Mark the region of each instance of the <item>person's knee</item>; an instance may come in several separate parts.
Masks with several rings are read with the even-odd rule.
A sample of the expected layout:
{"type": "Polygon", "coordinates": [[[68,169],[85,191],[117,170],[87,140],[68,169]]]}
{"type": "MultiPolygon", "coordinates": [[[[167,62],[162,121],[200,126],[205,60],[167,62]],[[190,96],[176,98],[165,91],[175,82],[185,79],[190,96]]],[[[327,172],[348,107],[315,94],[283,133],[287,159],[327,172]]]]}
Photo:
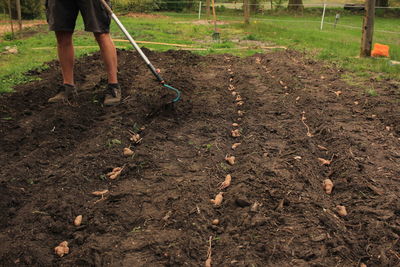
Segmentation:
{"type": "Polygon", "coordinates": [[[59,31],[61,32],[56,32],[57,42],[59,46],[68,46],[72,45],[72,32],[63,32],[59,31]]]}
{"type": "Polygon", "coordinates": [[[102,42],[106,41],[110,39],[110,37],[109,33],[94,33],[94,35],[96,39],[99,43],[102,42]]]}

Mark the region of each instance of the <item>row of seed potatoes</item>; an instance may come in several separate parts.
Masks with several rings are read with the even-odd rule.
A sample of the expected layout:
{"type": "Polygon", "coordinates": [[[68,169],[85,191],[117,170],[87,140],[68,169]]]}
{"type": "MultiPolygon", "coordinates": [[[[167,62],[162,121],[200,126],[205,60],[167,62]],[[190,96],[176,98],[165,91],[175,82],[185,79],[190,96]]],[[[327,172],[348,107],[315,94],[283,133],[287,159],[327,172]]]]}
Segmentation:
{"type": "MultiPolygon", "coordinates": [[[[233,76],[232,65],[229,65],[227,70],[230,75],[228,88],[227,89],[228,93],[235,99],[234,103],[237,108],[237,115],[236,121],[232,122],[232,129],[230,134],[236,141],[230,146],[233,151],[241,145],[240,138],[241,138],[240,123],[244,114],[241,108],[244,104],[243,98],[232,83],[233,81],[233,76]]],[[[228,187],[231,185],[232,179],[233,174],[226,174],[224,181],[221,182],[218,187],[219,191],[214,198],[210,200],[213,205],[217,207],[221,205],[223,201],[224,196],[227,192],[228,187]]],[[[210,237],[208,250],[207,255],[207,259],[205,263],[205,267],[211,267],[211,245],[212,237],[210,237]]],[[[230,165],[234,165],[237,159],[232,153],[227,153],[225,157],[225,161],[230,165]]],[[[212,225],[217,225],[221,222],[217,218],[212,220],[212,225]]],[[[229,62],[229,58],[224,58],[229,62]]]]}

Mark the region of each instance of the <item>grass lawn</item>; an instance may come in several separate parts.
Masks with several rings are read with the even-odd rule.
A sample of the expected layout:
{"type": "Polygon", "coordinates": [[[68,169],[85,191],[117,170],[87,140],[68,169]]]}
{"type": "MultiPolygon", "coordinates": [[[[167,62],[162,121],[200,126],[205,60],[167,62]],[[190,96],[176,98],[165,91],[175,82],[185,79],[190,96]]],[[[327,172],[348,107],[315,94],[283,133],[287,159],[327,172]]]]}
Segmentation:
{"type": "MultiPolygon", "coordinates": [[[[342,16],[337,27],[333,28],[334,15],[327,15],[324,30],[320,30],[320,16],[309,16],[293,17],[288,15],[274,16],[261,16],[253,17],[250,25],[243,25],[241,16],[219,16],[220,20],[230,22],[218,26],[221,33],[221,43],[213,42],[211,36],[214,31],[212,24],[196,23],[198,14],[157,13],[161,16],[136,18],[124,16],[120,18],[135,40],[181,44],[203,49],[194,52],[203,54],[216,53],[230,53],[238,55],[249,55],[255,52],[262,52],[256,46],[271,44],[282,45],[295,49],[307,51],[313,57],[324,60],[328,63],[334,63],[342,67],[355,72],[357,76],[366,77],[372,75],[379,77],[391,78],[400,80],[400,65],[390,66],[387,59],[357,59],[360,47],[362,16],[342,16]],[[252,49],[239,49],[253,42],[252,49]],[[246,40],[246,45],[239,41],[246,40]]],[[[47,68],[43,63],[51,60],[56,59],[55,41],[54,34],[47,31],[47,26],[42,26],[37,34],[18,40],[5,41],[0,42],[0,51],[4,51],[6,46],[17,46],[19,54],[0,54],[0,92],[10,91],[13,85],[28,81],[31,77],[25,77],[23,73],[34,68],[47,68]]],[[[390,45],[391,60],[400,61],[400,19],[376,18],[374,42],[379,42],[390,45]]],[[[95,42],[90,33],[83,32],[82,21],[79,19],[75,36],[76,55],[80,56],[98,50],[95,42]]],[[[145,44],[142,46],[161,51],[175,48],[171,46],[145,44]]],[[[112,34],[115,39],[125,39],[114,23],[112,29],[112,34]]],[[[131,48],[129,43],[117,41],[116,45],[121,48],[131,48]]]]}

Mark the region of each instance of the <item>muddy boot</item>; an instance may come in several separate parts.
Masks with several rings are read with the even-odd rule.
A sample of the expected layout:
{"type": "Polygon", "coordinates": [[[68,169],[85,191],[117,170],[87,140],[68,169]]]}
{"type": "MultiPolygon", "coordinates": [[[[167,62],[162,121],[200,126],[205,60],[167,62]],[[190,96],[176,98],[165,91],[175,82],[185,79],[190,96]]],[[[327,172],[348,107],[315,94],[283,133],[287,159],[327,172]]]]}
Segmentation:
{"type": "Polygon", "coordinates": [[[106,94],[104,101],[104,105],[109,106],[111,106],[119,104],[121,100],[121,90],[118,84],[108,84],[108,86],[106,94]]]}
{"type": "Polygon", "coordinates": [[[51,103],[55,103],[62,102],[66,103],[67,102],[77,95],[77,90],[75,86],[67,84],[64,84],[59,87],[58,92],[55,96],[48,99],[48,102],[51,103]]]}

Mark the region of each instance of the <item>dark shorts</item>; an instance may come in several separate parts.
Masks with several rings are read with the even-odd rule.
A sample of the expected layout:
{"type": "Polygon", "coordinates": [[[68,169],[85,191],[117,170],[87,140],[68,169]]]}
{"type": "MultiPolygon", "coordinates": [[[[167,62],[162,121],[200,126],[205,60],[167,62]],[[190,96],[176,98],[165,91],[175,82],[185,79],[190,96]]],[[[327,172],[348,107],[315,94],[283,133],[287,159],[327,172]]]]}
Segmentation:
{"type": "MultiPolygon", "coordinates": [[[[108,33],[110,28],[111,17],[104,8],[99,0],[46,0],[46,15],[50,30],[55,31],[74,31],[76,21],[79,11],[80,11],[84,21],[86,31],[97,33],[108,33]]],[[[109,0],[107,0],[108,4],[109,0]]]]}

